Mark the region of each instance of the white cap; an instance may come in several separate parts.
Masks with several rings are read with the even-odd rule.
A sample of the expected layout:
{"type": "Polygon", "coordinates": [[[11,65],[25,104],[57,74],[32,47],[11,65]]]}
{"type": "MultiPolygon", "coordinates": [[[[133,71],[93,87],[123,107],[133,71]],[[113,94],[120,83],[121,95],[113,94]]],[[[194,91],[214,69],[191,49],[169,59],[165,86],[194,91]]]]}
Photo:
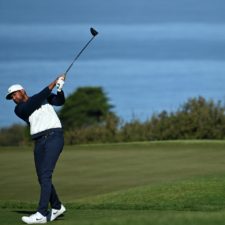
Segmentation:
{"type": "Polygon", "coordinates": [[[8,92],[6,96],[7,101],[8,100],[12,99],[11,95],[12,93],[17,91],[25,89],[19,84],[13,84],[15,85],[11,85],[8,89],[8,92]]]}

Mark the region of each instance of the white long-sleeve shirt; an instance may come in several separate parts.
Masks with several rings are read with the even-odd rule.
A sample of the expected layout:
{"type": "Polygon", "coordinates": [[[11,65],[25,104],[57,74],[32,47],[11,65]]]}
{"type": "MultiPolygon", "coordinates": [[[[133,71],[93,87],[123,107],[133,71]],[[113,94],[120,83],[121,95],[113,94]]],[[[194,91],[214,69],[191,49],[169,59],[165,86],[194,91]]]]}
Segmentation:
{"type": "Polygon", "coordinates": [[[25,121],[30,125],[30,133],[33,139],[38,138],[38,137],[43,135],[48,132],[52,129],[57,129],[62,127],[61,123],[53,107],[53,105],[58,106],[64,105],[65,99],[63,91],[59,92],[57,92],[57,95],[52,93],[50,89],[47,87],[37,94],[32,96],[33,97],[29,97],[27,101],[25,102],[18,103],[16,107],[15,106],[15,111],[16,115],[25,121]]]}

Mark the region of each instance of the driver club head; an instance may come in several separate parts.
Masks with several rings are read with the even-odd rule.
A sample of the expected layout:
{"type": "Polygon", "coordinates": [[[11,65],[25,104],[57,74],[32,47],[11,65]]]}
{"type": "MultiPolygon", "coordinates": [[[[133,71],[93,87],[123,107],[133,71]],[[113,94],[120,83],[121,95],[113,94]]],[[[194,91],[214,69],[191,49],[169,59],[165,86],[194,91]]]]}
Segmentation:
{"type": "Polygon", "coordinates": [[[91,27],[90,30],[91,34],[94,36],[96,36],[98,33],[95,29],[91,27]]]}

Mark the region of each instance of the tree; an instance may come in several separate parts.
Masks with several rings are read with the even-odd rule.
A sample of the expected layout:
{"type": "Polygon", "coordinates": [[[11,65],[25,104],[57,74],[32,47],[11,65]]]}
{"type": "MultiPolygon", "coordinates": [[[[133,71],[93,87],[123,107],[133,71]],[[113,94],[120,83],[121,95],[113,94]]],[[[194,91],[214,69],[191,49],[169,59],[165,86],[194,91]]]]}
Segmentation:
{"type": "Polygon", "coordinates": [[[69,129],[88,127],[94,125],[100,125],[105,123],[107,118],[111,114],[115,114],[111,110],[113,107],[109,102],[108,98],[101,87],[82,87],[79,88],[67,98],[65,103],[59,113],[59,116],[63,124],[65,130],[71,130],[69,129]]]}

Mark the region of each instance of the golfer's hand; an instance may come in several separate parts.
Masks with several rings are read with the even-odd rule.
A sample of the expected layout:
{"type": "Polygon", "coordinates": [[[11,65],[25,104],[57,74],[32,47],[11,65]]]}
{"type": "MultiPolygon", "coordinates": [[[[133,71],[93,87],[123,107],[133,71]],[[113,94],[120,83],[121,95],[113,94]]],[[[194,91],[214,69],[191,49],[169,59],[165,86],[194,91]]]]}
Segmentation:
{"type": "Polygon", "coordinates": [[[59,76],[56,83],[56,87],[58,92],[61,92],[65,82],[65,75],[64,74],[60,76],[59,76]]]}

